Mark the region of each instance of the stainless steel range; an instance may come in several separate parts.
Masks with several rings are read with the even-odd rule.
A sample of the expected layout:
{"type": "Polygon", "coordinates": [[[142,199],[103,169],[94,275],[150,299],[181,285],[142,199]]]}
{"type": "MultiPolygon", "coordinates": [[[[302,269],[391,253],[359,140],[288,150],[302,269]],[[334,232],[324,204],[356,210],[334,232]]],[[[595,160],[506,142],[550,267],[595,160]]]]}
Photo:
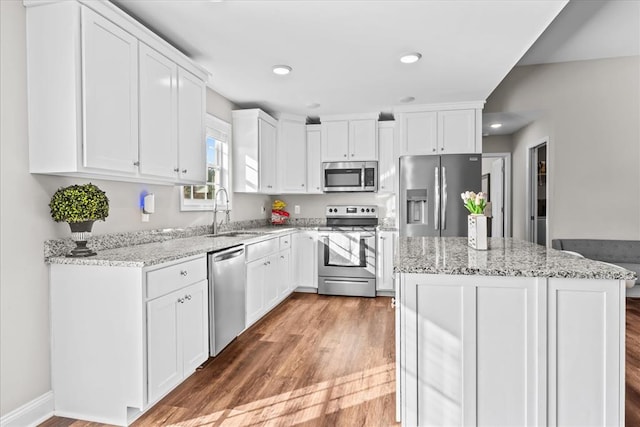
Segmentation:
{"type": "Polygon", "coordinates": [[[326,207],[326,227],[319,227],[318,268],[318,294],[335,295],[376,297],[376,227],[378,223],[377,206],[365,205],[333,205],[326,207]]]}

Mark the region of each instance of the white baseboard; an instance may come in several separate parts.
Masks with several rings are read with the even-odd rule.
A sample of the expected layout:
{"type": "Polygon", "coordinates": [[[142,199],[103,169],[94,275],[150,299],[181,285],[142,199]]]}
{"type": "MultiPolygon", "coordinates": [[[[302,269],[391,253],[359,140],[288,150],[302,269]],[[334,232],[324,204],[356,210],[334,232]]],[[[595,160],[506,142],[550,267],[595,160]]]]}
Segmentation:
{"type": "Polygon", "coordinates": [[[294,291],[294,292],[307,293],[318,293],[318,289],[315,287],[308,287],[298,286],[294,291]]]}
{"type": "Polygon", "coordinates": [[[54,415],[54,400],[53,391],[48,392],[18,408],[0,417],[0,427],[27,427],[36,426],[41,423],[50,418],[54,415]]]}

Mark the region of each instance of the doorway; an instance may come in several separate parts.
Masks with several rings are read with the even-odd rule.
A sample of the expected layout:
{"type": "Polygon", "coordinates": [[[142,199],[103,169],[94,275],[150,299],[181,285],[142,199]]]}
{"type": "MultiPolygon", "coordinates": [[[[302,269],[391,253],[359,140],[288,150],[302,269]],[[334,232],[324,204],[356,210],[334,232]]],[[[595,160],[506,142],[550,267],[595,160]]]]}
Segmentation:
{"type": "Polygon", "coordinates": [[[489,217],[488,232],[488,236],[493,237],[511,237],[511,153],[483,153],[482,170],[482,191],[488,195],[488,201],[490,204],[490,210],[486,212],[489,217]]]}
{"type": "Polygon", "coordinates": [[[528,159],[527,166],[527,199],[528,203],[527,216],[527,239],[532,242],[545,246],[548,244],[548,173],[549,168],[548,155],[548,144],[549,142],[548,137],[528,147],[527,155],[528,159]]]}

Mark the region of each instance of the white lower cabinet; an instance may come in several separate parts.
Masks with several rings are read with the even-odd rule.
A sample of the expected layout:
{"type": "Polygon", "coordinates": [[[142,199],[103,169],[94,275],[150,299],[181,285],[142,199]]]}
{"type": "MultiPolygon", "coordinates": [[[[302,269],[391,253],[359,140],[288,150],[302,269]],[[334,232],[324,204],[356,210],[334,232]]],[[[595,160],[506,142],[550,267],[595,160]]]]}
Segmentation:
{"type": "Polygon", "coordinates": [[[399,289],[399,348],[398,361],[402,424],[408,426],[445,425],[484,426],[522,426],[563,425],[600,426],[621,425],[624,415],[624,352],[624,339],[624,316],[620,294],[625,284],[614,280],[555,279],[527,277],[504,277],[416,274],[401,274],[399,289]]]}
{"type": "Polygon", "coordinates": [[[397,239],[398,237],[398,232],[394,231],[378,231],[377,236],[378,241],[376,247],[377,252],[376,267],[376,291],[382,294],[386,292],[390,295],[394,290],[394,257],[397,239]]]}
{"type": "Polygon", "coordinates": [[[138,267],[52,264],[50,268],[52,379],[55,415],[115,425],[128,425],[189,375],[208,358],[208,294],[206,257],[201,255],[186,259],[147,268],[138,267]]]}
{"type": "Polygon", "coordinates": [[[284,235],[247,245],[246,284],[246,327],[249,327],[282,301],[293,291],[290,281],[291,274],[290,251],[291,235],[284,235]]]}
{"type": "Polygon", "coordinates": [[[150,301],[147,304],[147,328],[148,398],[149,402],[155,401],[171,390],[208,358],[208,331],[207,327],[208,313],[207,281],[204,280],[150,301]]]}
{"type": "Polygon", "coordinates": [[[318,262],[317,257],[317,250],[318,232],[314,230],[306,230],[293,234],[292,239],[293,280],[294,288],[318,288],[317,266],[318,262]]]}

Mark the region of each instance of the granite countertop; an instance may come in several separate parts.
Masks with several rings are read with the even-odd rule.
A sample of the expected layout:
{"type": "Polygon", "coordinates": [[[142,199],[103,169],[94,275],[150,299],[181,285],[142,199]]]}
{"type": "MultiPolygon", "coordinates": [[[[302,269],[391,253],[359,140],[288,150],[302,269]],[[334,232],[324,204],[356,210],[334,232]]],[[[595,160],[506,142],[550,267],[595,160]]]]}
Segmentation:
{"type": "Polygon", "coordinates": [[[124,267],[146,267],[196,255],[204,254],[243,244],[256,242],[289,232],[297,230],[299,228],[282,228],[265,227],[248,230],[236,230],[242,232],[253,232],[257,234],[240,234],[236,236],[225,236],[225,232],[213,237],[206,235],[169,239],[164,241],[126,246],[98,251],[97,255],[85,258],[69,258],[62,256],[49,257],[46,261],[53,264],[90,265],[124,267]]]}
{"type": "Polygon", "coordinates": [[[467,237],[400,237],[398,243],[398,249],[394,265],[396,272],[409,273],[498,276],[548,277],[598,279],[635,280],[635,273],[613,265],[584,258],[517,239],[507,238],[488,238],[488,250],[475,250],[467,246],[467,237]]]}

